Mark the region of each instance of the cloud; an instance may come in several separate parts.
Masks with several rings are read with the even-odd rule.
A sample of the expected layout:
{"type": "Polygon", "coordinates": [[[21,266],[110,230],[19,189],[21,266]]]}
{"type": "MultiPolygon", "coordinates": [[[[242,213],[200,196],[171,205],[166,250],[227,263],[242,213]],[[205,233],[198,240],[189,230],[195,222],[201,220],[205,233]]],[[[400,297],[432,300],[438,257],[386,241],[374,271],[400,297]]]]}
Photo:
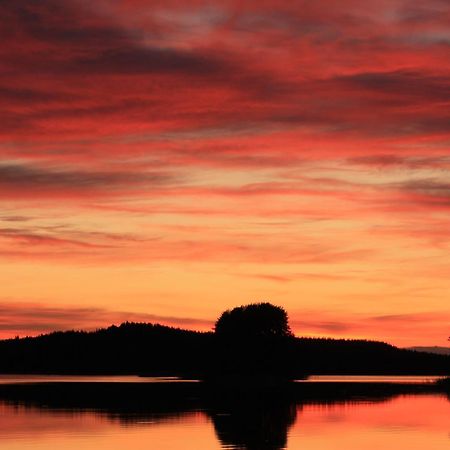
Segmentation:
{"type": "Polygon", "coordinates": [[[349,163],[358,165],[379,167],[386,168],[395,167],[410,169],[433,169],[450,170],[450,158],[446,156],[433,156],[429,157],[423,156],[405,156],[393,154],[381,154],[379,155],[373,155],[353,157],[348,159],[349,163]]]}
{"type": "Polygon", "coordinates": [[[77,247],[90,249],[99,248],[106,248],[109,246],[98,243],[91,243],[79,240],[62,238],[49,235],[34,233],[36,232],[28,232],[20,229],[12,228],[0,228],[0,238],[6,239],[12,241],[18,245],[34,246],[53,247],[63,248],[68,246],[71,247],[77,247]]]}
{"type": "Polygon", "coordinates": [[[16,215],[0,214],[0,220],[6,222],[26,222],[32,219],[31,218],[31,217],[26,216],[16,215]]]}
{"type": "Polygon", "coordinates": [[[13,53],[4,61],[14,67],[30,67],[33,60],[34,71],[72,75],[77,74],[105,74],[180,73],[186,75],[218,72],[224,69],[222,61],[212,54],[203,54],[195,50],[179,49],[162,46],[153,46],[145,42],[146,32],[137,30],[129,31],[113,19],[109,20],[97,10],[84,1],[78,2],[70,0],[62,3],[54,0],[45,0],[41,2],[28,2],[20,1],[13,3],[4,2],[1,6],[2,15],[17,27],[15,33],[23,42],[37,46],[36,57],[30,55],[26,58],[18,58],[13,53]],[[52,54],[43,55],[46,48],[55,50],[52,54]],[[65,48],[66,54],[62,54],[65,48]]]}
{"type": "Polygon", "coordinates": [[[450,101],[450,80],[445,75],[436,75],[423,72],[418,72],[402,70],[397,71],[383,72],[374,72],[358,73],[351,75],[337,77],[333,80],[344,87],[356,90],[360,89],[369,93],[373,93],[382,96],[379,100],[375,98],[374,102],[385,100],[384,96],[389,96],[389,101],[394,104],[398,101],[409,103],[418,100],[424,100],[428,103],[433,102],[441,103],[450,101]]]}
{"type": "Polygon", "coordinates": [[[37,303],[15,303],[1,302],[0,307],[0,335],[10,335],[14,333],[21,336],[41,334],[59,330],[84,329],[90,330],[115,324],[119,324],[126,321],[159,323],[177,327],[208,330],[212,328],[213,322],[208,320],[184,317],[169,316],[109,310],[97,307],[59,307],[49,306],[37,303]]]}
{"type": "Polygon", "coordinates": [[[424,340],[439,342],[445,339],[448,321],[450,317],[447,311],[429,311],[413,313],[377,315],[347,312],[329,312],[314,310],[298,311],[292,314],[291,326],[298,335],[329,336],[345,338],[351,338],[381,340],[387,342],[395,342],[399,345],[408,345],[413,335],[417,336],[422,335],[424,340]]]}
{"type": "Polygon", "coordinates": [[[39,166],[27,163],[0,163],[0,186],[3,191],[0,196],[9,196],[20,195],[33,197],[37,192],[41,195],[49,194],[60,195],[82,194],[92,192],[108,192],[121,190],[122,192],[139,188],[146,189],[156,186],[164,186],[173,183],[175,179],[172,175],[162,172],[103,171],[99,171],[39,166]]]}
{"type": "Polygon", "coordinates": [[[318,331],[327,334],[324,336],[331,334],[342,334],[353,330],[353,326],[349,323],[342,322],[336,321],[321,321],[313,322],[309,321],[295,320],[292,324],[293,327],[301,333],[317,332],[318,331]]]}
{"type": "Polygon", "coordinates": [[[68,68],[72,72],[77,71],[91,73],[104,73],[113,74],[120,73],[124,74],[159,73],[169,73],[173,72],[187,75],[191,74],[198,75],[216,73],[224,69],[224,64],[216,60],[211,56],[198,54],[187,51],[179,51],[171,49],[149,48],[139,49],[105,51],[90,58],[74,60],[68,68]]]}
{"type": "Polygon", "coordinates": [[[450,183],[434,179],[418,179],[416,180],[411,180],[404,183],[401,186],[402,189],[408,192],[421,193],[444,198],[450,199],[450,183]]]}
{"type": "MultiPolygon", "coordinates": [[[[318,6],[299,4],[271,4],[238,8],[228,5],[215,13],[209,31],[214,39],[198,42],[193,26],[173,26],[179,17],[182,23],[209,21],[212,13],[195,7],[189,14],[173,5],[163,12],[158,4],[151,12],[146,6],[145,17],[141,18],[143,6],[135,3],[125,9],[135,27],[115,12],[121,3],[102,2],[105,7],[93,8],[86,2],[47,0],[39,3],[15,2],[2,4],[3,14],[14,27],[17,48],[12,45],[2,50],[8,74],[0,80],[0,89],[10,101],[4,123],[4,133],[21,132],[21,136],[43,136],[51,130],[51,136],[96,138],[105,134],[125,135],[143,131],[156,134],[167,131],[193,131],[222,130],[221,134],[249,132],[266,133],[267,129],[308,127],[315,135],[360,134],[368,137],[447,133],[449,121],[446,105],[450,94],[448,79],[444,71],[431,71],[432,63],[412,69],[379,63],[379,68],[367,64],[366,51],[355,54],[360,70],[355,70],[342,46],[355,47],[366,23],[376,39],[384,38],[359,8],[349,1],[350,13],[344,14],[341,8],[327,6],[327,14],[318,6]],[[325,50],[337,70],[329,72],[317,56],[318,50],[325,50]],[[242,31],[254,33],[248,39],[255,44],[255,52],[242,45],[242,31]],[[299,58],[282,59],[282,51],[272,51],[282,45],[299,58]],[[271,31],[283,34],[279,45],[270,42],[271,31]],[[24,95],[28,95],[29,107],[16,108],[15,103],[23,103],[24,95]],[[36,79],[34,73],[47,74],[36,79]],[[342,56],[342,64],[334,54],[342,56]]],[[[371,48],[375,62],[382,59],[383,49],[371,48]]]]}
{"type": "Polygon", "coordinates": [[[304,280],[334,281],[347,281],[353,278],[351,275],[332,274],[324,273],[285,273],[281,274],[261,273],[236,273],[235,276],[247,278],[255,278],[278,283],[286,283],[304,280]]]}
{"type": "MultiPolygon", "coordinates": [[[[410,284],[423,270],[422,260],[429,261],[428,283],[440,276],[444,291],[447,275],[449,195],[448,191],[450,100],[448,49],[449,23],[446,1],[303,1],[198,2],[123,0],[21,0],[0,2],[2,29],[0,92],[0,201],[3,212],[0,257],[8,265],[26,261],[30,265],[70,262],[75,269],[87,261],[94,266],[112,264],[145,266],[156,262],[171,270],[197,271],[197,266],[207,264],[211,272],[232,264],[233,280],[257,287],[262,281],[269,289],[304,283],[305,289],[357,267],[365,274],[375,270],[391,274],[397,284],[410,284]],[[237,264],[250,264],[245,282],[235,269],[237,264]]],[[[350,277],[345,283],[335,283],[340,295],[353,295],[362,279],[350,277]]],[[[323,316],[314,322],[324,329],[339,329],[340,318],[323,316]]],[[[364,280],[374,292],[380,287],[374,277],[364,280]]],[[[430,302],[439,310],[440,296],[430,293],[430,302]]],[[[388,315],[394,308],[388,299],[381,299],[388,315]]],[[[162,288],[173,289],[171,284],[161,279],[162,288]]],[[[328,296],[324,287],[317,296],[328,296]]]]}
{"type": "Polygon", "coordinates": [[[398,190],[404,195],[404,199],[413,204],[421,206],[424,208],[448,210],[450,207],[450,183],[437,179],[413,179],[399,184],[398,190]]]}

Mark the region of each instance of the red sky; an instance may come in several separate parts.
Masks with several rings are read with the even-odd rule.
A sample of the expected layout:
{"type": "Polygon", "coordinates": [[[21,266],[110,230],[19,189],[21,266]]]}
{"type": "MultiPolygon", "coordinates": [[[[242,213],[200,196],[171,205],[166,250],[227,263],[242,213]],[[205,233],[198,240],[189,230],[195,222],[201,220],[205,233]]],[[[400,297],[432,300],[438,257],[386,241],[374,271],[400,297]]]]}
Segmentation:
{"type": "Polygon", "coordinates": [[[1,3],[0,107],[0,337],[35,334],[55,329],[91,328],[127,320],[146,320],[207,330],[223,309],[265,299],[286,308],[297,335],[379,339],[399,345],[446,345],[450,321],[449,293],[450,281],[450,8],[447,0],[234,1],[68,0],[19,0],[1,3]]]}

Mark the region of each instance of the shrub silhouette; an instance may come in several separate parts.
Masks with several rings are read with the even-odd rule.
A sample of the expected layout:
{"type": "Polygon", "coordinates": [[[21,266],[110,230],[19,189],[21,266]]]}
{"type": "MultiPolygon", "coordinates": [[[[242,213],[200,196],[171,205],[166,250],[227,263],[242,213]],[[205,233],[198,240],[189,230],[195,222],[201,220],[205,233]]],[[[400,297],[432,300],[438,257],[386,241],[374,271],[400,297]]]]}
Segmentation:
{"type": "Polygon", "coordinates": [[[282,337],[293,336],[289,326],[287,313],[284,309],[266,302],[261,302],[237,307],[231,310],[227,310],[220,316],[215,325],[215,333],[220,336],[234,338],[259,338],[282,337]]]}

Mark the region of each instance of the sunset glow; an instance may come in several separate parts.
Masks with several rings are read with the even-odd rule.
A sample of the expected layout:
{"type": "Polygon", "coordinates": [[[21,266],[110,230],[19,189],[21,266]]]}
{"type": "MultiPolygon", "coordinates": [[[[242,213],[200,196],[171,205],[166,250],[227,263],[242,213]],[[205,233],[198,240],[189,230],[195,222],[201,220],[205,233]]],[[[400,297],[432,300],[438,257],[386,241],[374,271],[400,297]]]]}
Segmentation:
{"type": "Polygon", "coordinates": [[[450,245],[450,9],[446,0],[235,1],[79,0],[20,0],[0,3],[2,45],[0,49],[0,284],[0,338],[38,334],[57,329],[92,329],[127,320],[153,322],[208,331],[224,309],[264,299],[286,308],[296,335],[378,339],[397,345],[446,345],[449,331],[450,245]]]}

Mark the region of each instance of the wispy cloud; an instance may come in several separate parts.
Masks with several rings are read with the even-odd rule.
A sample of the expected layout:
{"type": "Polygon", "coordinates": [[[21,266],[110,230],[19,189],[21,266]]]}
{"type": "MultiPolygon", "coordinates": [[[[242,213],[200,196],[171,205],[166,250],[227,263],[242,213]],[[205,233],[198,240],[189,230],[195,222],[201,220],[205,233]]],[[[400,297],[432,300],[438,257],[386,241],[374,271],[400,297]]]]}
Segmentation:
{"type": "Polygon", "coordinates": [[[143,189],[150,189],[155,186],[159,187],[173,183],[176,178],[172,175],[162,172],[144,172],[134,173],[130,171],[97,171],[66,168],[46,167],[23,163],[0,163],[0,185],[2,192],[0,196],[7,197],[21,196],[30,197],[50,195],[62,196],[66,193],[68,197],[78,194],[92,193],[96,192],[100,195],[109,193],[117,195],[130,190],[143,189]]]}
{"type": "Polygon", "coordinates": [[[440,342],[445,342],[446,326],[450,318],[448,311],[432,311],[413,313],[376,315],[336,312],[303,311],[305,312],[296,312],[292,319],[292,325],[297,334],[309,336],[325,336],[379,340],[387,342],[396,342],[400,345],[406,346],[410,343],[411,324],[413,324],[418,334],[422,335],[424,340],[440,342]]]}
{"type": "Polygon", "coordinates": [[[185,317],[165,316],[142,313],[109,310],[104,308],[92,307],[58,307],[45,305],[37,303],[15,303],[1,302],[0,307],[0,335],[7,336],[14,333],[19,336],[40,334],[55,331],[77,329],[91,330],[128,321],[165,324],[171,326],[195,329],[208,330],[212,328],[213,322],[209,320],[185,317]]]}
{"type": "MultiPolygon", "coordinates": [[[[357,312],[381,286],[410,285],[411,304],[392,302],[389,296],[378,299],[388,317],[419,309],[424,298],[413,292],[422,282],[436,288],[425,295],[431,310],[441,311],[448,285],[450,191],[449,180],[450,105],[449,21],[447,1],[317,1],[211,2],[207,5],[194,1],[88,0],[0,1],[2,28],[0,91],[0,261],[5,295],[28,297],[33,289],[21,279],[33,280],[41,268],[47,269],[47,286],[54,286],[55,278],[48,275],[61,266],[80,277],[80,284],[90,285],[93,268],[126,267],[137,271],[156,266],[165,274],[149,283],[142,277],[139,287],[146,299],[153,299],[155,290],[177,299],[182,288],[185,302],[211,304],[212,276],[227,275],[232,282],[213,285],[219,292],[234,288],[232,298],[241,298],[260,290],[279,292],[286,305],[301,303],[297,287],[315,294],[305,300],[308,305],[328,299],[335,288],[337,298],[349,298],[357,312]]],[[[316,330],[354,331],[351,320],[322,316],[315,321],[316,330]]],[[[69,294],[47,287],[54,306],[69,294]]],[[[139,289],[116,277],[107,280],[118,289],[139,289]]],[[[117,300],[112,310],[123,310],[117,300]]]]}

